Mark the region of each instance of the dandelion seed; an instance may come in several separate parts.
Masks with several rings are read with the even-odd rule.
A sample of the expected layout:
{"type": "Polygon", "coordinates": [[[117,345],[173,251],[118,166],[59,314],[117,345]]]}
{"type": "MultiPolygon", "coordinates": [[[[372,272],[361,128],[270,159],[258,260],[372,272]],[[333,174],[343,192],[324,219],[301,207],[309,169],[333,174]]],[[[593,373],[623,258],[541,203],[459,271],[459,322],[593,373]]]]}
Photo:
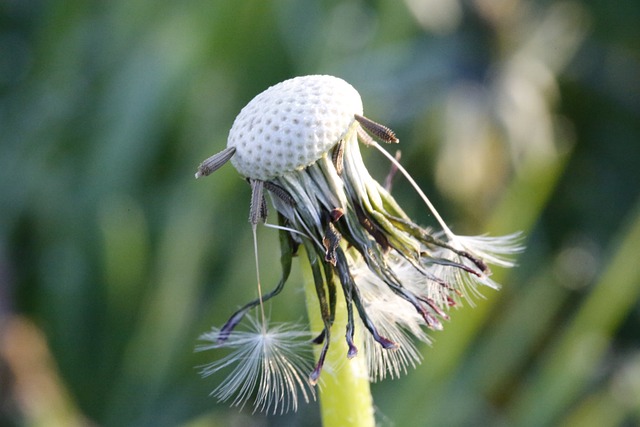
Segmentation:
{"type": "Polygon", "coordinates": [[[211,394],[221,401],[231,400],[233,406],[242,407],[254,395],[254,410],[274,414],[297,410],[300,394],[306,403],[315,398],[315,391],[309,384],[306,378],[312,367],[312,355],[310,345],[310,333],[288,324],[277,324],[267,325],[252,316],[247,316],[249,321],[247,331],[235,330],[222,338],[220,329],[215,328],[200,337],[202,341],[208,342],[197,347],[197,351],[214,350],[229,350],[227,355],[201,368],[201,374],[206,377],[223,370],[232,370],[226,378],[211,394]]]}
{"type": "MultiPolygon", "coordinates": [[[[268,390],[276,383],[292,403],[285,408],[292,409],[298,404],[291,395],[295,389],[310,393],[300,382],[302,363],[293,363],[293,371],[281,368],[296,360],[296,346],[283,337],[274,341],[254,332],[253,340],[237,335],[234,329],[249,310],[278,294],[288,278],[293,254],[303,245],[311,268],[323,325],[322,333],[313,340],[320,348],[314,367],[307,372],[310,385],[317,382],[324,365],[336,314],[336,298],[345,298],[347,314],[346,337],[348,359],[364,351],[368,364],[370,377],[374,380],[398,376],[420,363],[421,357],[416,344],[430,341],[425,330],[441,330],[450,306],[480,295],[480,287],[499,288],[491,279],[490,265],[513,267],[512,257],[523,249],[518,234],[501,237],[455,235],[417,184],[399,162],[399,156],[392,156],[375,141],[399,142],[393,131],[363,116],[362,102],[357,91],[345,81],[331,76],[305,76],[284,81],[257,95],[238,115],[230,131],[226,149],[204,161],[195,176],[207,176],[228,160],[252,184],[251,217],[253,227],[267,218],[263,193],[269,194],[278,216],[282,254],[282,278],[274,290],[240,308],[223,327],[210,335],[216,346],[232,348],[250,362],[235,370],[214,392],[220,398],[233,400],[234,405],[243,405],[259,382],[255,407],[259,410],[283,409],[285,405],[268,390]],[[439,230],[418,226],[402,209],[390,194],[390,180],[397,171],[404,176],[414,188],[437,222],[439,230]],[[360,155],[359,141],[380,151],[393,164],[386,189],[370,176],[360,155]],[[359,350],[354,339],[355,328],[366,330],[363,348],[359,350]],[[277,370],[268,368],[274,348],[283,358],[277,370]],[[258,371],[266,372],[267,381],[258,380],[258,371]],[[246,339],[249,343],[237,349],[237,343],[246,339]]],[[[228,356],[211,364],[206,372],[218,371],[232,362],[233,357],[228,356]]]]}

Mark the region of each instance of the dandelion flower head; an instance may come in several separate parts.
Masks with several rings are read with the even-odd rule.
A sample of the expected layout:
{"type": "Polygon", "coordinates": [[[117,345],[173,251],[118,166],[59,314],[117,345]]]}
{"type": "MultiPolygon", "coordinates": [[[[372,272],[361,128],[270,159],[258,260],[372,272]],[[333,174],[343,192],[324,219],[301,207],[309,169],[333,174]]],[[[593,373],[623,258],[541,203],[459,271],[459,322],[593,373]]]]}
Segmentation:
{"type": "MultiPolygon", "coordinates": [[[[347,314],[347,359],[364,352],[372,380],[398,376],[421,361],[418,342],[430,342],[426,330],[440,330],[450,307],[479,294],[479,287],[499,288],[491,278],[490,264],[511,268],[513,255],[522,250],[517,233],[500,237],[455,235],[446,224],[428,198],[394,156],[390,155],[378,142],[394,144],[399,142],[393,131],[363,116],[363,105],[359,94],[348,82],[326,74],[292,78],[272,86],[254,98],[238,115],[229,133],[227,148],[205,160],[198,168],[196,178],[207,176],[229,161],[251,185],[250,221],[254,228],[267,220],[267,194],[278,214],[280,238],[282,255],[282,279],[274,290],[246,304],[234,313],[222,328],[215,330],[204,338],[215,343],[208,348],[232,347],[238,343],[234,330],[248,312],[278,294],[288,279],[292,256],[302,246],[309,260],[323,324],[323,331],[308,343],[322,347],[307,374],[308,384],[315,385],[319,378],[333,333],[343,333],[333,329],[337,297],[345,299],[347,314]],[[389,190],[372,178],[362,160],[359,143],[379,150],[412,185],[437,222],[437,228],[425,228],[415,223],[396,202],[389,190]],[[364,344],[359,349],[353,336],[357,327],[364,330],[364,344]]],[[[257,388],[256,409],[272,410],[284,392],[266,388],[264,381],[274,382],[274,371],[263,365],[270,353],[266,347],[273,345],[281,358],[280,384],[288,397],[302,391],[304,398],[313,395],[299,379],[305,363],[291,349],[299,348],[297,335],[289,331],[268,342],[255,341],[242,351],[254,359],[254,369],[235,370],[215,394],[223,400],[234,399],[233,404],[242,404],[257,388]]],[[[206,375],[232,364],[232,359],[223,359],[204,368],[206,375]]],[[[298,401],[289,398],[289,406],[296,406],[298,401]]]]}

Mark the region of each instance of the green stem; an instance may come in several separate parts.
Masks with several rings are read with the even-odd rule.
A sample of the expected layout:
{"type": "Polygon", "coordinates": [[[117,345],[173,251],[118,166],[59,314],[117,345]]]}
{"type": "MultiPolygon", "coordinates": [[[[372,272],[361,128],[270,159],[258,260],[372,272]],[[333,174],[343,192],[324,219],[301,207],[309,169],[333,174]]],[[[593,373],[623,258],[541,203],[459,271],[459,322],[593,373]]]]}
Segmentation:
{"type": "MultiPolygon", "coordinates": [[[[324,427],[375,427],[373,404],[360,331],[356,331],[355,339],[360,351],[357,356],[352,359],[347,359],[347,348],[344,333],[346,329],[347,313],[345,302],[338,291],[335,320],[331,330],[332,334],[330,345],[323,370],[318,383],[322,423],[324,427]]],[[[323,328],[315,287],[312,279],[308,278],[305,288],[307,306],[311,328],[314,334],[319,334],[323,328]]]]}

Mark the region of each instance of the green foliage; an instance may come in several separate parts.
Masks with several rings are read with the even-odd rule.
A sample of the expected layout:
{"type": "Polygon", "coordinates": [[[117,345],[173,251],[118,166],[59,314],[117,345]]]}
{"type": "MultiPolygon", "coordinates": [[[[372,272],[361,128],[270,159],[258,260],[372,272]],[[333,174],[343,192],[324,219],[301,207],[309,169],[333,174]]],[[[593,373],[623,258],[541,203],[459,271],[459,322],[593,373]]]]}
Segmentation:
{"type": "MultiPolygon", "coordinates": [[[[199,336],[256,295],[251,231],[247,221],[250,189],[230,165],[199,181],[192,179],[199,162],[223,148],[234,117],[252,97],[270,85],[296,75],[329,73],[345,79],[362,93],[366,116],[390,126],[399,137],[403,163],[459,233],[498,235],[523,230],[528,248],[513,271],[495,271],[501,292],[485,291],[486,298],[455,310],[444,331],[433,333],[434,346],[423,350],[424,364],[403,378],[373,385],[381,425],[631,425],[640,423],[639,283],[640,61],[638,54],[640,8],[635,0],[608,2],[312,1],[56,1],[50,2],[6,1],[0,9],[0,425],[80,425],[88,420],[99,425],[319,425],[317,403],[283,417],[267,417],[219,404],[207,395],[221,378],[200,379],[195,367],[209,361],[209,354],[192,352],[199,336]]],[[[296,319],[304,316],[302,261],[297,259],[285,291],[269,305],[274,319],[296,319]]],[[[275,230],[259,229],[262,282],[275,286],[280,276],[275,230]]],[[[426,226],[434,221],[399,175],[392,191],[404,208],[426,226]]],[[[382,182],[390,165],[370,150],[362,149],[375,176],[382,182]]]]}

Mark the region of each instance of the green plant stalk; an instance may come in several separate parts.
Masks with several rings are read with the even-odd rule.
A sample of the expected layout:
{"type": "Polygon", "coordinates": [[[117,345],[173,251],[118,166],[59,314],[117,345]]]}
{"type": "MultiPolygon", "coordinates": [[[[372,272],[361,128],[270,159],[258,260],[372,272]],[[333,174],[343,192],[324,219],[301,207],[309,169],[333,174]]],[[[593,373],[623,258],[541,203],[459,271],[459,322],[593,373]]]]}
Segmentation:
{"type": "Polygon", "coordinates": [[[637,255],[640,250],[640,204],[638,204],[628,225],[624,226],[613,244],[612,256],[601,276],[570,323],[566,324],[564,330],[554,345],[548,352],[540,365],[540,371],[534,381],[530,381],[515,399],[511,412],[511,419],[516,420],[518,425],[548,425],[562,415],[562,411],[570,405],[595,376],[597,366],[602,363],[610,345],[610,341],[625,318],[632,309],[640,294],[640,267],[637,261],[637,255]]]}
{"type": "MultiPolygon", "coordinates": [[[[338,291],[335,320],[331,329],[332,333],[330,346],[327,354],[323,371],[318,382],[318,386],[322,423],[323,427],[375,427],[373,403],[360,331],[356,330],[355,341],[361,351],[352,359],[347,359],[347,347],[344,334],[347,321],[347,312],[345,302],[338,291]]],[[[314,282],[312,278],[306,277],[305,291],[307,308],[312,332],[319,335],[323,328],[314,282]]],[[[320,346],[316,350],[316,357],[319,352],[320,346]]]]}

